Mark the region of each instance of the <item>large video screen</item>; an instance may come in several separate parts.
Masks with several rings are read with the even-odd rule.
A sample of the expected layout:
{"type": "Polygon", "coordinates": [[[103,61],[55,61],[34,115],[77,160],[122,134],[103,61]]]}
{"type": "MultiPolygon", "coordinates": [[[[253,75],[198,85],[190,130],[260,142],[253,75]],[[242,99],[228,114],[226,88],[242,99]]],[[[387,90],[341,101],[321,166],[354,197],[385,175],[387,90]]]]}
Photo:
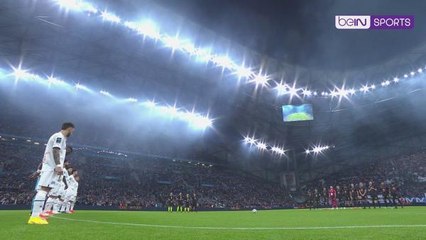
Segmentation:
{"type": "Polygon", "coordinates": [[[283,105],[282,108],[283,114],[283,118],[284,122],[306,121],[314,120],[312,106],[311,104],[304,104],[302,105],[283,105]]]}

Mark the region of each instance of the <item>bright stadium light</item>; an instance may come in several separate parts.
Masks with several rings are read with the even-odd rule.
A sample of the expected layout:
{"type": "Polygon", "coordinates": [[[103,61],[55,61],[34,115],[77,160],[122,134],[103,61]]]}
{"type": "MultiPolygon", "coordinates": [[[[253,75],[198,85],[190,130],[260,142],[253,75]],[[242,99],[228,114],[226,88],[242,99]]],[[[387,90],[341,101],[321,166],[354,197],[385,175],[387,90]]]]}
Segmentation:
{"type": "Polygon", "coordinates": [[[153,101],[149,100],[144,102],[141,104],[149,108],[153,108],[156,107],[156,103],[153,101]]]}
{"type": "Polygon", "coordinates": [[[97,13],[98,11],[98,9],[96,7],[89,3],[82,3],[82,9],[91,13],[97,13]]]}
{"type": "MultiPolygon", "coordinates": [[[[184,111],[180,111],[176,106],[157,106],[157,103],[148,100],[140,103],[140,104],[153,109],[166,113],[170,115],[174,118],[178,118],[192,124],[196,129],[211,127],[213,124],[214,120],[210,119],[209,116],[203,116],[199,114],[193,112],[189,113],[184,111]]],[[[40,84],[49,86],[54,85],[59,85],[72,86],[65,81],[53,76],[48,76],[42,77],[38,75],[30,73],[26,70],[21,69],[21,67],[12,67],[12,71],[10,71],[7,75],[11,76],[15,76],[16,80],[20,79],[24,79],[26,81],[30,80],[40,84]]],[[[95,92],[79,82],[73,85],[76,91],[88,92],[92,94],[95,92]]],[[[104,90],[100,90],[98,93],[101,95],[110,97],[115,98],[108,91],[104,90]]],[[[128,98],[122,99],[122,101],[135,103],[139,101],[135,98],[128,98]]]]}
{"type": "Polygon", "coordinates": [[[212,120],[207,117],[204,117],[200,116],[196,118],[194,118],[191,122],[192,126],[199,129],[204,129],[212,126],[212,120]]]}
{"type": "Polygon", "coordinates": [[[79,83],[78,82],[75,86],[76,89],[84,89],[85,87],[79,83]]]}
{"type": "Polygon", "coordinates": [[[369,89],[368,85],[364,85],[360,88],[360,92],[361,91],[364,93],[368,92],[370,88],[369,89]]]}
{"type": "Polygon", "coordinates": [[[268,149],[267,148],[267,145],[265,143],[261,142],[258,142],[260,143],[256,143],[258,144],[256,145],[259,149],[264,150],[268,149]]]}
{"type": "Polygon", "coordinates": [[[290,101],[294,96],[299,97],[298,93],[299,89],[296,86],[296,81],[295,83],[294,81],[293,86],[287,86],[287,90],[290,96],[290,101]]]}
{"type": "Polygon", "coordinates": [[[243,140],[243,141],[245,144],[249,144],[250,146],[254,145],[255,146],[259,149],[262,150],[270,151],[271,153],[280,155],[285,155],[286,150],[285,149],[275,145],[276,146],[273,146],[271,145],[251,137],[247,136],[245,136],[243,140]]]}
{"type": "Polygon", "coordinates": [[[324,151],[330,148],[331,147],[327,145],[321,146],[322,145],[318,145],[316,146],[315,146],[311,149],[305,149],[305,153],[307,154],[314,153],[316,155],[323,152],[324,151]]]}
{"type": "Polygon", "coordinates": [[[279,83],[281,84],[277,84],[276,88],[275,86],[275,90],[276,90],[278,95],[283,95],[289,92],[287,90],[287,85],[285,84],[279,83]]]}
{"type": "Polygon", "coordinates": [[[196,60],[203,62],[207,62],[211,60],[212,59],[211,50],[209,49],[197,49],[194,54],[196,58],[196,60]]]}
{"type": "Polygon", "coordinates": [[[178,113],[178,109],[174,106],[171,106],[167,108],[167,112],[173,115],[176,115],[178,113]]]}
{"type": "Polygon", "coordinates": [[[126,101],[134,103],[135,103],[139,101],[135,98],[129,97],[131,98],[127,98],[126,101]]]}
{"type": "Polygon", "coordinates": [[[388,80],[384,81],[380,84],[384,87],[387,86],[389,86],[391,82],[388,80]]]}
{"type": "Polygon", "coordinates": [[[181,42],[177,37],[165,36],[162,40],[165,46],[171,48],[173,50],[180,49],[181,45],[181,42]]]}
{"type": "Polygon", "coordinates": [[[157,109],[164,114],[168,115],[168,116],[173,118],[181,116],[184,120],[188,121],[192,121],[194,119],[195,115],[193,114],[183,112],[179,112],[179,110],[174,106],[162,106],[157,109]]]}
{"type": "Polygon", "coordinates": [[[66,9],[69,10],[80,10],[80,0],[56,0],[55,2],[61,7],[66,9]]]}
{"type": "Polygon", "coordinates": [[[370,87],[371,89],[375,89],[376,87],[373,83],[370,87]]]}
{"type": "Polygon", "coordinates": [[[321,148],[316,146],[316,148],[315,146],[312,150],[313,153],[320,153],[321,152],[321,148]]]}
{"type": "Polygon", "coordinates": [[[28,77],[29,72],[28,74],[27,70],[23,70],[19,67],[20,68],[13,68],[13,76],[17,79],[22,79],[28,77]]]}
{"type": "Polygon", "coordinates": [[[188,113],[184,113],[180,114],[180,117],[191,123],[192,127],[199,129],[204,129],[208,127],[211,127],[213,123],[213,120],[209,119],[208,116],[203,116],[199,114],[192,112],[186,112],[188,113]]]}
{"type": "Polygon", "coordinates": [[[291,97],[292,96],[297,95],[298,91],[298,89],[294,87],[290,87],[289,86],[288,91],[291,97]]]}
{"type": "Polygon", "coordinates": [[[253,71],[252,73],[251,69],[243,67],[244,66],[239,66],[241,67],[237,67],[235,73],[239,78],[248,78],[252,76],[253,75],[253,71]]]}
{"type": "Polygon", "coordinates": [[[105,10],[106,11],[102,11],[101,15],[100,15],[103,21],[107,21],[113,23],[119,23],[121,22],[121,18],[116,15],[105,10]]]}
{"type": "Polygon", "coordinates": [[[13,71],[12,74],[15,78],[15,81],[22,80],[27,81],[31,81],[42,82],[43,80],[43,78],[35,74],[28,72],[28,70],[24,70],[19,66],[18,68],[12,67],[13,71]]]}
{"type": "Polygon", "coordinates": [[[399,81],[399,78],[398,77],[394,77],[393,81],[396,83],[400,82],[399,81]]]}
{"type": "Polygon", "coordinates": [[[244,142],[247,144],[248,144],[252,145],[256,143],[256,140],[252,138],[247,136],[247,137],[244,138],[244,142]]]}
{"type": "Polygon", "coordinates": [[[77,90],[82,90],[88,92],[92,92],[92,90],[91,90],[87,87],[79,83],[75,84],[76,91],[77,90]]]}
{"type": "Polygon", "coordinates": [[[49,86],[54,85],[66,84],[65,81],[62,80],[54,77],[53,76],[49,76],[47,79],[48,84],[49,86]]]}
{"type": "Polygon", "coordinates": [[[340,88],[335,87],[335,90],[331,91],[330,94],[332,97],[336,97],[337,95],[340,99],[345,98],[347,98],[349,93],[349,90],[345,89],[344,86],[340,88]]]}
{"type": "Polygon", "coordinates": [[[101,90],[99,93],[103,95],[108,97],[112,97],[112,95],[107,91],[101,90]]]}
{"type": "Polygon", "coordinates": [[[98,11],[93,5],[87,2],[85,2],[81,0],[55,0],[55,1],[60,7],[65,9],[67,10],[82,11],[86,11],[92,13],[97,13],[98,11]]]}
{"type": "Polygon", "coordinates": [[[212,59],[213,62],[219,66],[223,67],[224,68],[230,69],[234,68],[235,64],[228,56],[213,56],[212,59]]]}
{"type": "Polygon", "coordinates": [[[195,55],[197,51],[197,49],[192,43],[188,42],[183,42],[185,43],[182,43],[181,49],[191,55],[195,55]]]}
{"type": "Polygon", "coordinates": [[[278,154],[283,155],[285,152],[286,151],[278,147],[276,147],[275,146],[271,148],[271,151],[278,154]]]}
{"type": "Polygon", "coordinates": [[[150,20],[144,20],[146,21],[139,22],[135,22],[125,21],[123,25],[134,31],[135,31],[139,34],[155,39],[160,39],[161,37],[161,35],[156,25],[150,20]]]}
{"type": "Polygon", "coordinates": [[[304,89],[303,88],[302,93],[303,95],[307,97],[311,96],[312,94],[312,92],[310,90],[304,89]]]}
{"type": "MultiPolygon", "coordinates": [[[[255,76],[252,72],[247,69],[238,69],[237,64],[225,56],[220,56],[195,47],[192,43],[188,43],[180,40],[171,38],[160,32],[152,21],[148,20],[141,22],[124,21],[119,16],[107,11],[100,11],[93,5],[83,0],[51,0],[61,7],[67,10],[71,10],[84,11],[89,13],[99,13],[95,15],[106,21],[113,23],[120,23],[120,26],[130,29],[142,35],[147,36],[156,40],[161,39],[165,45],[174,49],[178,49],[192,56],[196,56],[195,59],[204,62],[212,62],[235,73],[239,79],[243,77],[248,78],[252,78],[253,81],[249,81],[263,86],[268,85],[269,77],[259,75],[255,76]]],[[[310,95],[307,91],[302,92],[302,88],[298,88],[294,87],[279,92],[285,94],[289,93],[292,96],[296,95],[300,91],[305,97],[309,95],[317,96],[317,95],[328,96],[332,93],[326,92],[320,94],[319,90],[315,95],[315,91],[312,90],[310,95]]],[[[413,76],[418,73],[422,73],[426,70],[426,66],[425,66],[402,76],[407,79],[409,75],[413,76]]],[[[355,95],[349,90],[344,93],[341,92],[336,95],[343,97],[347,97],[344,95],[355,95]]],[[[372,85],[369,90],[376,89],[372,85]]],[[[387,83],[383,83],[382,86],[387,86],[387,83]]],[[[399,80],[394,80],[394,82],[398,82],[399,80]]]]}
{"type": "Polygon", "coordinates": [[[265,86],[268,84],[269,78],[267,75],[263,75],[259,74],[257,76],[256,74],[252,81],[253,82],[257,85],[256,86],[260,85],[265,86]]]}

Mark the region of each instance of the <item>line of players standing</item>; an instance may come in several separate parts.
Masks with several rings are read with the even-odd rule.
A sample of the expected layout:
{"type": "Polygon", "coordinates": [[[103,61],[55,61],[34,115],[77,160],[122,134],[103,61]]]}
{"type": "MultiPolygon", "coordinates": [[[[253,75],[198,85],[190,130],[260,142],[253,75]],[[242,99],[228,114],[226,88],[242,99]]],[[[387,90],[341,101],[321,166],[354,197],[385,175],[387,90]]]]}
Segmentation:
{"type": "Polygon", "coordinates": [[[396,209],[398,205],[403,206],[398,189],[395,185],[388,185],[383,181],[378,188],[373,182],[369,182],[368,185],[361,182],[358,184],[354,184],[339,186],[333,187],[332,185],[328,190],[324,187],[322,191],[317,188],[308,190],[307,195],[307,205],[310,209],[315,208],[330,206],[333,208],[342,207],[358,207],[369,208],[378,206],[379,208],[384,205],[385,207],[394,206],[396,209]],[[382,198],[382,202],[379,201],[379,195],[382,198]]]}
{"type": "Polygon", "coordinates": [[[181,192],[175,196],[171,192],[167,199],[166,204],[168,212],[173,212],[175,208],[177,213],[178,212],[183,212],[196,211],[197,209],[198,204],[197,197],[195,193],[191,196],[187,193],[185,197],[184,196],[181,192]]]}

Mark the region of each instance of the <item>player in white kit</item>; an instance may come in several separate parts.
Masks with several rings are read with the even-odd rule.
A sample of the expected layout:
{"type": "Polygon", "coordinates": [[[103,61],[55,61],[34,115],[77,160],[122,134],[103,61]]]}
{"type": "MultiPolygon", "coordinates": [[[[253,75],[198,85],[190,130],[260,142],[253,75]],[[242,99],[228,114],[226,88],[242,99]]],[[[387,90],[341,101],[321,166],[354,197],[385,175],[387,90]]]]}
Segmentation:
{"type": "Polygon", "coordinates": [[[74,211],[74,206],[76,199],[78,188],[78,184],[79,178],[77,170],[74,170],[68,179],[67,184],[68,182],[68,187],[65,194],[65,198],[64,203],[65,205],[63,211],[66,213],[73,213],[74,211]]]}
{"type": "MultiPolygon", "coordinates": [[[[41,215],[39,216],[45,217],[45,218],[51,215],[56,214],[59,212],[63,202],[65,198],[66,189],[69,188],[69,184],[70,178],[74,170],[72,166],[65,164],[65,169],[67,170],[63,172],[63,174],[58,179],[54,179],[54,182],[50,185],[52,185],[52,189],[49,192],[48,197],[45,203],[45,206],[41,215]]],[[[65,163],[69,163],[66,160],[65,163]]]]}
{"type": "Polygon", "coordinates": [[[67,139],[73,132],[75,128],[72,123],[64,123],[62,126],[61,131],[54,134],[50,137],[46,145],[43,162],[37,189],[37,193],[33,200],[33,204],[32,213],[30,219],[28,220],[28,224],[48,224],[47,219],[40,217],[46,197],[49,192],[52,188],[53,184],[63,173],[65,156],[66,154],[66,143],[67,139]]]}

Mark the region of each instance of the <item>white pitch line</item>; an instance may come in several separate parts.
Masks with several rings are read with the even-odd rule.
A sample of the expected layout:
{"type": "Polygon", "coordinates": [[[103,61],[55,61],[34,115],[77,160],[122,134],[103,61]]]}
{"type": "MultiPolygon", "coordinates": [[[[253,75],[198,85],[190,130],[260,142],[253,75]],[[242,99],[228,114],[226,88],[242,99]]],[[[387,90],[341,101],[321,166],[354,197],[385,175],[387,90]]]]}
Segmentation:
{"type": "Polygon", "coordinates": [[[147,224],[137,223],[131,223],[109,222],[92,220],[74,219],[53,216],[52,218],[70,221],[83,222],[93,223],[100,224],[117,225],[130,226],[149,227],[158,228],[171,228],[190,229],[213,230],[316,230],[339,229],[350,229],[373,228],[411,228],[426,227],[426,224],[408,225],[364,225],[342,226],[329,226],[307,227],[252,227],[254,228],[246,227],[218,227],[188,226],[166,225],[147,224]]]}

